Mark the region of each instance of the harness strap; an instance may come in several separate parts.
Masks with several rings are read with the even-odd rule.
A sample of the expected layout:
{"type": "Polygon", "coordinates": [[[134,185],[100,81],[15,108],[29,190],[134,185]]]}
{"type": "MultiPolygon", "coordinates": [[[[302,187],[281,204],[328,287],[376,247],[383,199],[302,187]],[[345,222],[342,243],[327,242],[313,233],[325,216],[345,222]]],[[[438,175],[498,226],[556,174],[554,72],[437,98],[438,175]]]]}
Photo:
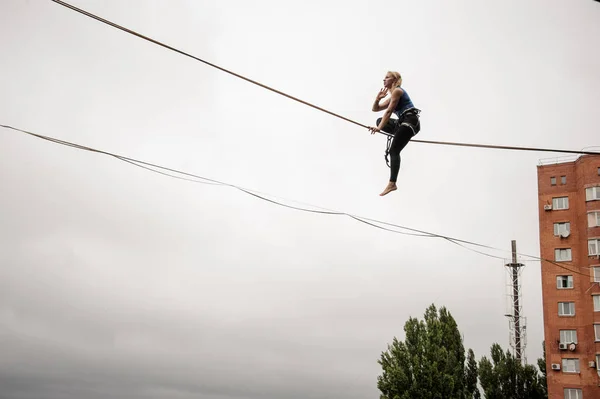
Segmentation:
{"type": "MultiPolygon", "coordinates": [[[[389,161],[389,155],[392,142],[403,121],[405,116],[409,114],[414,114],[418,117],[421,111],[421,110],[416,108],[412,108],[403,112],[400,116],[395,124],[395,129],[394,127],[393,135],[387,137],[387,141],[385,153],[385,160],[388,168],[391,168],[389,161]]],[[[414,127],[409,126],[413,132],[413,137],[415,134],[414,127]]]]}
{"type": "Polygon", "coordinates": [[[391,167],[389,163],[389,159],[388,158],[393,138],[392,136],[387,136],[387,144],[385,154],[385,160],[388,167],[388,168],[392,168],[391,167]]]}

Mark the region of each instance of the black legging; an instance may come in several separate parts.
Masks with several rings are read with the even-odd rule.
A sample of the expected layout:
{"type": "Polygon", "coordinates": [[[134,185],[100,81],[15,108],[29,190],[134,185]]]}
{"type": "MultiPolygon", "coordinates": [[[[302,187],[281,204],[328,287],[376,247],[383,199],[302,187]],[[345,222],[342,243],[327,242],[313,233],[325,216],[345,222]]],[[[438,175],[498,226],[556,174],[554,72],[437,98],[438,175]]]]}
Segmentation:
{"type": "MultiPolygon", "coordinates": [[[[400,153],[415,134],[419,132],[420,128],[420,124],[418,116],[412,113],[403,115],[402,120],[394,120],[390,119],[382,130],[385,132],[394,134],[393,140],[389,150],[390,160],[390,182],[396,182],[400,167],[401,160],[400,153]],[[406,125],[401,123],[409,123],[412,127],[406,125]]],[[[377,126],[380,123],[382,118],[377,118],[377,126]]]]}

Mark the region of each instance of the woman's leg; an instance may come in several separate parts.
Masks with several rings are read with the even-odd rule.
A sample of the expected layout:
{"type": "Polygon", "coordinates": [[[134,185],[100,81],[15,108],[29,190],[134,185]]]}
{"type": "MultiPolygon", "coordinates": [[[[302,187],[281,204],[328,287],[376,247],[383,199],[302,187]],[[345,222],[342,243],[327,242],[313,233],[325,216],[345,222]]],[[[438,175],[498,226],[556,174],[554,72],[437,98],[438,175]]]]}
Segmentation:
{"type": "MultiPolygon", "coordinates": [[[[397,125],[396,124],[397,119],[389,119],[388,121],[382,130],[385,132],[390,133],[394,133],[394,131],[397,125]]],[[[382,119],[383,118],[378,118],[376,122],[376,125],[377,127],[380,123],[382,119]]]]}
{"type": "Polygon", "coordinates": [[[401,161],[400,153],[408,143],[413,136],[420,131],[420,125],[418,117],[414,115],[407,115],[402,121],[395,131],[394,137],[389,151],[390,159],[390,179],[388,184],[380,196],[383,196],[397,189],[396,183],[401,161]]]}
{"type": "Polygon", "coordinates": [[[397,130],[392,141],[390,148],[390,182],[395,183],[399,172],[401,160],[400,153],[405,147],[413,136],[413,132],[411,128],[405,125],[401,125],[397,130]]]}

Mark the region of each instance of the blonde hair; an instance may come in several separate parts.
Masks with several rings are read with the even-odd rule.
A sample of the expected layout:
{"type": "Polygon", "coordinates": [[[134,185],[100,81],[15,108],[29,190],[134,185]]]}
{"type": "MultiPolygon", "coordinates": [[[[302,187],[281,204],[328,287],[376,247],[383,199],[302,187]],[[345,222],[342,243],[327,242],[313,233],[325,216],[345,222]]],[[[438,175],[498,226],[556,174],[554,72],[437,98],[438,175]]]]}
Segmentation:
{"type": "Polygon", "coordinates": [[[396,79],[395,82],[394,86],[397,87],[401,86],[402,82],[402,78],[400,73],[395,71],[388,71],[388,73],[394,77],[396,79]]]}

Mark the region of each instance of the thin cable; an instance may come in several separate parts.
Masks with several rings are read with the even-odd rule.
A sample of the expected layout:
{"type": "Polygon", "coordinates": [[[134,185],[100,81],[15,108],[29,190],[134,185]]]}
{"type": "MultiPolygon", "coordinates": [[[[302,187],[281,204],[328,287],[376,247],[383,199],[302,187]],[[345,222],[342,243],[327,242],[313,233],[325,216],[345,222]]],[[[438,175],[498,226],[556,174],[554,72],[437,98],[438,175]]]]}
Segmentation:
{"type": "MultiPolygon", "coordinates": [[[[109,156],[145,169],[171,177],[198,183],[228,186],[263,200],[285,207],[301,211],[324,214],[348,216],[358,221],[377,228],[396,233],[405,235],[440,238],[451,242],[471,251],[495,258],[505,259],[466,247],[457,243],[459,242],[504,252],[509,252],[509,251],[473,242],[445,236],[431,233],[424,231],[390,223],[362,217],[320,207],[317,207],[328,211],[317,211],[309,209],[291,206],[277,201],[272,200],[260,195],[256,194],[256,191],[189,173],[143,161],[81,145],[31,132],[5,125],[0,125],[2,127],[21,132],[44,140],[78,149],[97,153],[109,156]],[[206,181],[201,181],[183,178],[138,165],[138,163],[173,172],[201,179],[206,181]],[[373,222],[408,230],[423,233],[419,234],[407,233],[381,227],[364,220],[369,220],[373,222]]],[[[563,268],[565,267],[548,260],[551,263],[563,268]]],[[[530,254],[525,256],[533,257],[530,254]]]]}
{"type": "MultiPolygon", "coordinates": [[[[391,229],[379,226],[373,223],[366,221],[359,217],[353,215],[347,214],[345,214],[349,217],[355,220],[373,227],[387,231],[400,234],[407,235],[422,237],[436,238],[436,235],[426,234],[406,233],[391,229]]],[[[466,248],[469,249],[470,251],[470,248],[466,248]]]]}
{"type": "MultiPolygon", "coordinates": [[[[571,262],[563,262],[562,264],[551,260],[535,256],[523,254],[525,256],[535,258],[535,261],[546,262],[547,262],[558,267],[563,269],[566,270],[574,272],[574,271],[566,267],[566,265],[590,270],[593,268],[590,266],[580,266],[576,265],[571,262]]],[[[577,273],[587,277],[590,277],[589,273],[587,274],[575,272],[577,273]]]]}
{"type": "MultiPolygon", "coordinates": [[[[327,210],[320,208],[324,210],[317,210],[298,207],[287,204],[267,198],[263,195],[259,195],[256,190],[241,187],[233,184],[227,183],[186,172],[139,160],[125,156],[66,141],[35,133],[7,125],[0,124],[1,127],[27,134],[43,140],[49,141],[54,143],[82,150],[109,156],[153,172],[159,173],[163,175],[202,184],[217,185],[227,186],[238,190],[255,197],[277,205],[296,210],[320,214],[347,216],[351,217],[358,221],[381,229],[400,234],[416,236],[426,236],[444,238],[444,237],[425,232],[419,234],[407,233],[381,227],[364,221],[361,217],[333,210],[327,210]],[[196,178],[202,180],[197,180],[179,177],[168,173],[161,172],[151,168],[141,165],[147,165],[156,168],[196,178]]],[[[401,229],[405,227],[397,225],[392,225],[401,229]]],[[[406,228],[406,229],[416,231],[415,229],[406,228]]],[[[380,223],[385,223],[385,222],[374,221],[380,223]]],[[[389,222],[385,224],[391,225],[389,222]]]]}
{"type": "MultiPolygon", "coordinates": [[[[456,238],[435,234],[421,230],[415,229],[400,225],[363,217],[342,212],[319,207],[321,210],[316,210],[293,206],[269,199],[262,195],[257,194],[257,191],[190,173],[121,155],[70,142],[39,134],[13,127],[8,125],[0,124],[1,127],[26,134],[43,140],[70,147],[109,156],[135,165],[141,164],[195,178],[200,180],[185,179],[193,182],[227,186],[271,203],[292,209],[307,212],[332,215],[347,216],[366,224],[381,229],[400,234],[416,236],[424,236],[456,241],[468,244],[501,251],[505,251],[504,250],[456,238]],[[373,223],[378,223],[394,227],[419,233],[418,234],[402,232],[395,230],[377,226],[373,223]]],[[[156,170],[149,168],[143,168],[155,172],[156,170]]],[[[169,174],[161,173],[161,174],[173,177],[175,177],[169,174]]]]}
{"type": "Polygon", "coordinates": [[[143,169],[147,170],[166,176],[186,181],[203,184],[210,185],[221,185],[217,183],[205,182],[193,179],[177,176],[167,173],[156,170],[149,167],[137,164],[137,163],[121,157],[115,157],[118,159],[122,161],[133,165],[143,169]]]}
{"type": "MultiPolygon", "coordinates": [[[[432,238],[441,238],[468,250],[487,256],[500,259],[506,259],[497,256],[488,254],[468,247],[461,243],[504,252],[513,252],[473,242],[432,233],[395,224],[358,216],[347,213],[319,207],[321,210],[308,209],[289,205],[267,198],[263,195],[256,194],[257,191],[212,179],[143,161],[109,152],[31,132],[21,129],[6,125],[0,124],[1,127],[26,134],[43,140],[70,147],[77,149],[105,155],[129,163],[147,170],[167,176],[198,183],[231,187],[258,198],[280,206],[296,210],[320,214],[346,216],[372,227],[399,234],[432,238]],[[374,223],[382,224],[419,233],[421,234],[409,233],[403,232],[379,226],[374,223]],[[152,168],[160,169],[190,177],[197,179],[182,178],[158,171],[152,168]]],[[[537,259],[548,262],[568,271],[589,277],[589,276],[575,270],[570,269],[565,266],[552,261],[536,257],[537,259]]],[[[531,257],[531,255],[524,255],[531,257]]]]}
{"type": "MultiPolygon", "coordinates": [[[[200,62],[246,81],[313,108],[364,128],[368,128],[368,126],[298,98],[236,73],[188,53],[129,29],[84,10],[60,0],[50,0],[56,3],[86,16],[135,36],[200,62]]],[[[423,140],[412,139],[411,142],[430,144],[471,147],[494,149],[528,151],[551,152],[590,155],[600,155],[600,152],[594,152],[570,150],[511,146],[480,144],[423,140]]],[[[381,131],[380,133],[387,136],[393,136],[393,134],[381,131]]]]}
{"type": "MultiPolygon", "coordinates": [[[[439,238],[508,253],[512,253],[510,251],[470,241],[439,235],[421,230],[387,222],[337,211],[309,204],[303,204],[316,208],[320,208],[321,211],[292,206],[266,198],[266,195],[273,197],[273,195],[258,192],[258,191],[211,179],[193,174],[135,159],[107,152],[49,137],[30,132],[4,125],[0,125],[8,128],[32,135],[36,137],[83,150],[105,154],[135,165],[141,167],[138,163],[200,179],[206,181],[199,181],[177,177],[144,167],[143,168],[149,170],[168,176],[175,177],[181,179],[205,184],[220,185],[227,186],[236,189],[263,200],[288,208],[313,213],[334,215],[347,216],[361,222],[377,228],[405,235],[439,238]],[[398,228],[415,232],[420,234],[407,233],[381,227],[372,223],[377,223],[398,228]],[[367,221],[374,222],[369,224],[367,221]]],[[[543,259],[532,255],[521,254],[521,255],[533,258],[537,261],[543,259]]],[[[483,253],[463,246],[465,248],[478,253],[483,253]]]]}

